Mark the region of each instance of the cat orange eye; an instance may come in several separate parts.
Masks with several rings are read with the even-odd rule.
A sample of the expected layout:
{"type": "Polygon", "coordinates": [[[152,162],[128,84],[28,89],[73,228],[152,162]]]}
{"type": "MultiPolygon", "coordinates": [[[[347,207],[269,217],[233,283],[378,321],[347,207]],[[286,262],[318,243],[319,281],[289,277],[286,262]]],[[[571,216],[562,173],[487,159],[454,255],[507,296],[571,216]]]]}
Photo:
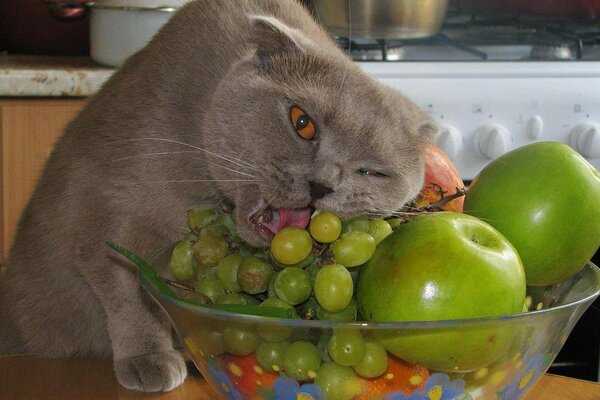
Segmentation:
{"type": "Polygon", "coordinates": [[[292,106],[290,110],[290,116],[292,125],[298,135],[302,138],[306,140],[312,140],[316,133],[316,127],[309,115],[305,113],[302,109],[296,106],[292,106]]]}

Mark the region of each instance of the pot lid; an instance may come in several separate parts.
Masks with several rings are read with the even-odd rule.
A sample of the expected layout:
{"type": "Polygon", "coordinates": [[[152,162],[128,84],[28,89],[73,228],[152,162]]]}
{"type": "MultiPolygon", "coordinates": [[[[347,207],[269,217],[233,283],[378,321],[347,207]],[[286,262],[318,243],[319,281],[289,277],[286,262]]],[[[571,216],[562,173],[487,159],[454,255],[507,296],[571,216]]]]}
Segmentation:
{"type": "Polygon", "coordinates": [[[121,9],[151,9],[174,8],[178,8],[192,0],[94,0],[94,7],[102,8],[121,9]]]}

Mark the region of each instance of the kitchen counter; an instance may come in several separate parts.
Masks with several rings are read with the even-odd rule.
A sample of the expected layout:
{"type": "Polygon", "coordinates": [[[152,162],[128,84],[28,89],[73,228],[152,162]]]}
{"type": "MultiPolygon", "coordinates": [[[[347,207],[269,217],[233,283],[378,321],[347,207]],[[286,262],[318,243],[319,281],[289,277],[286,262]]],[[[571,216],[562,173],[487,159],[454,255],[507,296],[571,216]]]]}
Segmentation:
{"type": "Polygon", "coordinates": [[[58,57],[43,56],[9,55],[0,55],[0,97],[83,97],[96,93],[101,86],[113,73],[114,69],[99,65],[87,57],[58,57]]]}
{"type": "MultiPolygon", "coordinates": [[[[73,360],[57,359],[43,359],[27,356],[0,356],[0,399],[58,399],[65,400],[98,399],[140,400],[145,399],[178,400],[216,400],[216,395],[204,380],[198,376],[190,375],[183,385],[168,393],[147,394],[128,391],[118,384],[113,374],[111,361],[86,359],[73,360]]],[[[596,383],[546,374],[530,393],[525,400],[600,400],[600,384],[596,383]]]]}

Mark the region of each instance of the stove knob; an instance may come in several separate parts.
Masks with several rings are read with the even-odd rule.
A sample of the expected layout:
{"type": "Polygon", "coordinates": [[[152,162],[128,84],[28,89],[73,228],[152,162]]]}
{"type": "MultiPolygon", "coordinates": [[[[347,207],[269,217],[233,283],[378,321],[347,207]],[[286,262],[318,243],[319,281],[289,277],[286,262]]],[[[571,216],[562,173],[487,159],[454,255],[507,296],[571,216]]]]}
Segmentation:
{"type": "Polygon", "coordinates": [[[497,124],[486,124],[475,131],[475,150],[488,159],[494,159],[506,153],[512,140],[510,134],[506,128],[497,124]]]}
{"type": "Polygon", "coordinates": [[[455,160],[463,144],[462,136],[458,130],[454,126],[442,125],[439,133],[437,136],[435,141],[437,146],[439,146],[448,156],[451,160],[455,160]]]}
{"type": "Polygon", "coordinates": [[[592,123],[584,123],[575,127],[570,134],[570,145],[578,152],[586,158],[596,158],[600,157],[600,124],[592,123]]]}
{"type": "Polygon", "coordinates": [[[538,115],[535,115],[528,120],[526,130],[528,135],[531,139],[536,140],[542,136],[544,127],[542,118],[538,115]]]}

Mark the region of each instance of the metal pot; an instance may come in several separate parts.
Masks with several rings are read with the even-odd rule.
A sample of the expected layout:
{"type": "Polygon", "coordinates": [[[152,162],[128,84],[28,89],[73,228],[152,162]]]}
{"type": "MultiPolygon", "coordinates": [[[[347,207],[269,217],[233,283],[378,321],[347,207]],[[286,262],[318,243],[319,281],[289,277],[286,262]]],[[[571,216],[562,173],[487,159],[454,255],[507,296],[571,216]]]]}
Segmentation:
{"type": "Polygon", "coordinates": [[[309,5],[316,17],[327,30],[334,35],[342,37],[377,39],[401,39],[426,37],[437,33],[440,29],[446,14],[448,0],[309,0],[309,5]]]}
{"type": "Polygon", "coordinates": [[[189,0],[96,0],[92,7],[90,21],[90,56],[98,63],[109,66],[118,67],[131,55],[146,45],[155,34],[170,18],[175,11],[189,0]]]}

